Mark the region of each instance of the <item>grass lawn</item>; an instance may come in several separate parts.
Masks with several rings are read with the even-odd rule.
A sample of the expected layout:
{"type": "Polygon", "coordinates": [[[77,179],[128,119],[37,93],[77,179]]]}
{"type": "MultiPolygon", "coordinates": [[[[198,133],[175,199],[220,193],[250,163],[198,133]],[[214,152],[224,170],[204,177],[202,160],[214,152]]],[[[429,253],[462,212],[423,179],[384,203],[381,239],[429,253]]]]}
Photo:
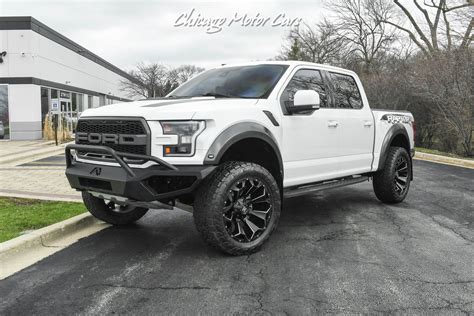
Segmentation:
{"type": "Polygon", "coordinates": [[[415,147],[415,150],[424,153],[433,154],[445,156],[455,158],[465,159],[470,160],[474,160],[473,158],[471,158],[454,154],[450,153],[448,153],[432,149],[423,148],[419,147],[415,147]]]}
{"type": "Polygon", "coordinates": [[[86,210],[82,203],[49,201],[25,199],[5,197],[0,197],[0,242],[14,238],[29,230],[35,230],[61,221],[85,212],[86,210]]]}

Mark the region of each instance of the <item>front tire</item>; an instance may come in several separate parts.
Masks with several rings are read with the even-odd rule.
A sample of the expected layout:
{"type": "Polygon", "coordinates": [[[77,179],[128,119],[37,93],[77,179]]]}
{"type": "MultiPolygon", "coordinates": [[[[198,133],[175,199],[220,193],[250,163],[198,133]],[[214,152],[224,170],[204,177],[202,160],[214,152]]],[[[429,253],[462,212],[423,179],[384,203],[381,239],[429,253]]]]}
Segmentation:
{"type": "Polygon", "coordinates": [[[388,155],[383,169],[375,173],[373,177],[373,186],[375,194],[379,200],[385,203],[399,203],[404,200],[409,190],[411,179],[412,165],[410,157],[406,149],[399,147],[390,147],[388,155]]]}
{"type": "Polygon", "coordinates": [[[94,196],[87,192],[82,192],[82,198],[85,205],[89,212],[95,217],[103,221],[113,225],[125,225],[130,224],[138,220],[142,217],[147,213],[148,209],[128,206],[121,206],[116,204],[94,196]]]}
{"type": "Polygon", "coordinates": [[[214,171],[201,185],[197,193],[194,205],[194,218],[197,229],[201,234],[206,243],[221,251],[233,255],[242,255],[256,252],[268,239],[278,223],[281,210],[281,198],[278,184],[268,170],[257,164],[245,162],[227,162],[214,171]]]}

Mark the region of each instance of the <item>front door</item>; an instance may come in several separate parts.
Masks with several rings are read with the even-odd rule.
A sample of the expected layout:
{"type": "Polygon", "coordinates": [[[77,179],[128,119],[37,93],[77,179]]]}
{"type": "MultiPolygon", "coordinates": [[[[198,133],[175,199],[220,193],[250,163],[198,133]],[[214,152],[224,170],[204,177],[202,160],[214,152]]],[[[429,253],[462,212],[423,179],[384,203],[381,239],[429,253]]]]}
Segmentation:
{"type": "Polygon", "coordinates": [[[336,119],[338,114],[337,110],[329,107],[329,90],[320,70],[311,68],[297,68],[292,78],[281,94],[280,101],[284,109],[292,104],[294,93],[299,90],[314,90],[320,94],[321,103],[320,109],[306,113],[290,114],[285,112],[282,119],[283,131],[283,149],[282,153],[285,169],[284,186],[287,187],[329,179],[337,176],[338,171],[339,137],[336,119]]]}

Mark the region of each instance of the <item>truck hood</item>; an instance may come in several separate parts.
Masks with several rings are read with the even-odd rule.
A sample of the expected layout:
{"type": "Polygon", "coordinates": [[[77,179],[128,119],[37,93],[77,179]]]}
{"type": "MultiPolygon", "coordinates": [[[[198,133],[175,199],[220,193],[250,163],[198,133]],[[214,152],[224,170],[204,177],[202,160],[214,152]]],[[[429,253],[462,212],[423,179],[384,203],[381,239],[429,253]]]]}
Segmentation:
{"type": "Polygon", "coordinates": [[[225,111],[232,109],[250,108],[259,101],[256,99],[234,99],[207,97],[197,97],[199,98],[175,99],[170,98],[157,100],[148,100],[120,103],[109,105],[87,110],[82,113],[81,117],[142,117],[148,120],[176,120],[174,119],[185,120],[192,119],[197,113],[220,110],[225,111]]]}

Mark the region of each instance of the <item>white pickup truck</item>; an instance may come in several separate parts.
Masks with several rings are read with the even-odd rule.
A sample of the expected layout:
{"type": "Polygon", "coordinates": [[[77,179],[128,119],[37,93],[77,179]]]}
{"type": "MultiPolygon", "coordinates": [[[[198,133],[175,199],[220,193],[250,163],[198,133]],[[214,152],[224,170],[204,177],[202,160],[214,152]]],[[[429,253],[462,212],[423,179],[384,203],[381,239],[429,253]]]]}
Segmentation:
{"type": "Polygon", "coordinates": [[[409,112],[371,110],[359,78],[354,72],[324,65],[300,62],[275,62],[271,61],[224,66],[206,71],[185,83],[163,98],[110,105],[85,111],[77,123],[76,143],[66,147],[67,177],[72,187],[81,191],[85,205],[95,217],[115,225],[127,224],[138,220],[150,209],[179,207],[192,210],[197,228],[207,243],[229,254],[242,255],[258,250],[276,227],[280,216],[283,198],[294,197],[316,191],[372,180],[376,198],[387,203],[397,203],[405,200],[412,178],[412,157],[414,153],[414,118],[409,112]]]}

